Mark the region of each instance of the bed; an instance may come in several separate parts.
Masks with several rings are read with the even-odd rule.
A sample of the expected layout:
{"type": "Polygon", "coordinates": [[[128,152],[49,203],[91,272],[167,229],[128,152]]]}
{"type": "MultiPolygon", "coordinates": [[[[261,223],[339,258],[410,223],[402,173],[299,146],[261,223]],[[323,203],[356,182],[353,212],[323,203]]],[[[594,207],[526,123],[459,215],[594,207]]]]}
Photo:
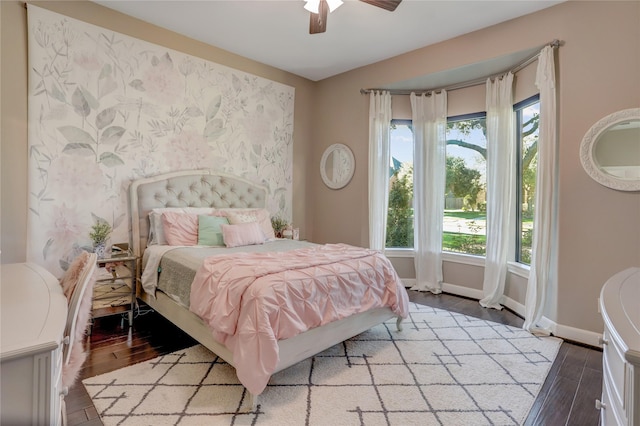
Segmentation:
{"type": "MultiPolygon", "coordinates": [[[[245,209],[265,209],[268,189],[244,179],[207,170],[192,170],[169,173],[132,181],[129,193],[131,225],[131,245],[134,255],[138,257],[138,297],[152,308],[235,368],[241,383],[247,388],[246,407],[250,410],[256,410],[259,393],[264,387],[250,382],[254,376],[274,374],[362,332],[393,318],[397,318],[397,328],[401,331],[401,320],[407,315],[408,298],[405,290],[387,258],[371,250],[343,245],[318,245],[300,241],[277,239],[249,247],[222,248],[218,247],[171,247],[149,244],[157,225],[150,224],[150,213],[163,209],[190,208],[195,209],[210,208],[214,211],[245,209]],[[350,295],[367,294],[367,306],[354,307],[352,313],[329,322],[322,321],[308,330],[301,329],[284,338],[271,336],[275,357],[256,345],[257,352],[264,353],[268,371],[251,371],[241,354],[251,352],[239,346],[232,329],[212,329],[220,318],[230,316],[229,312],[218,316],[214,308],[193,307],[206,297],[203,288],[213,288],[210,275],[231,275],[242,268],[235,268],[236,258],[243,256],[245,266],[251,257],[259,260],[260,270],[279,267],[273,253],[284,256],[285,251],[287,256],[303,256],[314,261],[313,270],[327,266],[337,278],[329,276],[323,280],[345,282],[347,274],[339,275],[344,268],[342,262],[361,265],[370,262],[383,266],[385,274],[367,271],[355,275],[363,276],[366,284],[362,289],[351,283],[350,295]],[[368,293],[384,294],[384,301],[369,303],[368,293]],[[207,270],[225,264],[232,265],[223,273],[207,270]],[[345,259],[334,264],[325,259],[334,259],[345,254],[345,259]],[[188,294],[177,294],[185,287],[188,294]]],[[[279,273],[287,283],[294,282],[297,271],[273,271],[268,272],[279,273]]],[[[226,287],[237,289],[237,282],[231,281],[226,287]]],[[[300,286],[307,285],[308,280],[299,277],[300,286]]],[[[247,296],[236,296],[240,301],[249,300],[247,296]]],[[[268,273],[263,271],[256,274],[262,278],[268,273]]],[[[245,282],[245,277],[239,277],[238,282],[245,282]]],[[[238,324],[237,335],[242,330],[238,324]]],[[[251,310],[257,310],[255,303],[251,310]]]]}

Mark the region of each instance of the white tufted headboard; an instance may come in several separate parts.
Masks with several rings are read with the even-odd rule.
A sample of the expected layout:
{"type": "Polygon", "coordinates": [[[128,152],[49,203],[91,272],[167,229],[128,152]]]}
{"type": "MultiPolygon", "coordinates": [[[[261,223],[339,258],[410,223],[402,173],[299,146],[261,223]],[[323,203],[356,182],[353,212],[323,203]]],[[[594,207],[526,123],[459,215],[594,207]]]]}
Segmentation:
{"type": "Polygon", "coordinates": [[[146,246],[149,233],[149,214],[152,209],[166,207],[203,207],[226,208],[264,208],[267,192],[267,188],[242,178],[218,173],[208,170],[188,170],[168,173],[136,180],[131,183],[129,193],[131,229],[131,246],[134,255],[141,256],[146,246]]]}

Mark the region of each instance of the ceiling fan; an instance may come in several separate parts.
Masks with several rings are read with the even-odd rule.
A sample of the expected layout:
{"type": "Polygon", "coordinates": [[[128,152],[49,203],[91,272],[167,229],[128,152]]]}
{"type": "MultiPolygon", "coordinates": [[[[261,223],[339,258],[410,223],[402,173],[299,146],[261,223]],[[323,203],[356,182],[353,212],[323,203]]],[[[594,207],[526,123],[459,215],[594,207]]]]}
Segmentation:
{"type": "MultiPolygon", "coordinates": [[[[310,25],[309,30],[310,34],[322,33],[326,31],[327,19],[328,13],[334,10],[344,2],[337,0],[305,0],[307,4],[304,8],[310,11],[310,25]]],[[[393,12],[403,0],[359,0],[365,3],[393,12]]]]}

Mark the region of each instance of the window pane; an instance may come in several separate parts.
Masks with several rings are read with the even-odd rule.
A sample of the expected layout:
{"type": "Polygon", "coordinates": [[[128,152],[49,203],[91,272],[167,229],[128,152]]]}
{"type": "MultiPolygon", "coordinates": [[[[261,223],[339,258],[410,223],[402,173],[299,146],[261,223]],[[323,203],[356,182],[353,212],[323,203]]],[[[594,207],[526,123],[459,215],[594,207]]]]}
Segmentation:
{"type": "Polygon", "coordinates": [[[394,122],[391,127],[390,144],[390,157],[391,161],[389,173],[390,182],[389,189],[389,203],[387,223],[386,242],[386,248],[413,248],[413,168],[413,136],[410,121],[394,122]]]}
{"type": "Polygon", "coordinates": [[[443,229],[443,250],[448,251],[476,255],[485,255],[486,248],[486,120],[483,113],[458,119],[450,117],[447,126],[445,207],[443,229]]]}
{"type": "Polygon", "coordinates": [[[520,146],[519,165],[519,203],[520,211],[518,223],[517,261],[526,264],[530,264],[531,258],[532,237],[535,202],[535,192],[538,151],[537,147],[538,139],[539,109],[540,104],[536,97],[533,102],[523,107],[515,109],[519,126],[519,142],[520,146]]]}

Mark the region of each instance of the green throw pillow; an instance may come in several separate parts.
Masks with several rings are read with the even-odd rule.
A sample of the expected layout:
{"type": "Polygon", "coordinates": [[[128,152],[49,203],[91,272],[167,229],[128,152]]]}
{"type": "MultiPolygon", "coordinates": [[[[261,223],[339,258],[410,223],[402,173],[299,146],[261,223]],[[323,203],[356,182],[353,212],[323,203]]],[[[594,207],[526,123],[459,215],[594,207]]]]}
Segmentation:
{"type": "Polygon", "coordinates": [[[220,225],[229,223],[227,217],[220,217],[204,215],[198,215],[198,245],[211,246],[224,246],[224,242],[220,225]]]}

